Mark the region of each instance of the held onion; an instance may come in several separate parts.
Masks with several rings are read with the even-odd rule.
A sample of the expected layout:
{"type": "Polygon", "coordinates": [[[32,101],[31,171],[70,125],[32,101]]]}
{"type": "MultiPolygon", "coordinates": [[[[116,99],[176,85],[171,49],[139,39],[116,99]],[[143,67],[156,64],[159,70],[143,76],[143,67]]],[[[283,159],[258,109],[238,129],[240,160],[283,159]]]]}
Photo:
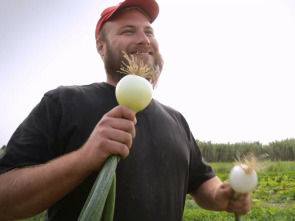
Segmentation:
{"type": "MultiPolygon", "coordinates": [[[[234,198],[237,199],[240,193],[241,194],[248,193],[250,192],[256,187],[258,180],[257,174],[255,170],[251,167],[245,164],[240,163],[236,165],[235,165],[230,172],[229,180],[231,187],[235,192],[234,194],[234,198]]],[[[241,221],[242,217],[235,214],[235,221],[241,221]]]]}
{"type": "Polygon", "coordinates": [[[256,187],[258,180],[257,174],[255,170],[251,168],[244,164],[239,164],[241,165],[235,165],[231,170],[229,178],[230,184],[233,190],[238,193],[248,193],[250,192],[256,187]]]}
{"type": "Polygon", "coordinates": [[[153,92],[152,86],[149,81],[148,81],[144,78],[140,76],[134,75],[127,75],[120,80],[116,87],[116,97],[119,104],[124,105],[130,108],[136,113],[142,110],[146,107],[147,107],[151,100],[152,100],[152,96],[153,92]]]}

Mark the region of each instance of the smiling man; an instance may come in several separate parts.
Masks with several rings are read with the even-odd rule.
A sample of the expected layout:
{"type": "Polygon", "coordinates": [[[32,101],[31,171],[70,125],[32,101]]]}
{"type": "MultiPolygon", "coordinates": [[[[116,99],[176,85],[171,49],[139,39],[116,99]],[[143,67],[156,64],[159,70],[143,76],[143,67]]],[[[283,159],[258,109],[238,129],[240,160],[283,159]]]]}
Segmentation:
{"type": "Polygon", "coordinates": [[[236,200],[232,199],[233,192],[228,183],[222,183],[203,159],[194,137],[184,117],[177,111],[153,99],[146,109],[136,114],[130,109],[117,103],[115,95],[115,86],[124,75],[119,72],[123,60],[123,51],[156,70],[155,74],[159,77],[163,64],[158,45],[151,25],[159,13],[158,4],[153,0],[127,0],[118,5],[105,9],[97,25],[95,34],[97,49],[105,65],[107,80],[104,82],[81,86],[62,86],[46,93],[40,102],[18,128],[12,136],[3,155],[0,159],[0,220],[14,220],[32,216],[47,209],[45,220],[53,220],[72,221],[77,219],[100,169],[110,155],[117,154],[122,157],[116,170],[117,184],[114,220],[143,221],[178,221],[182,220],[186,194],[191,194],[200,206],[209,210],[234,212],[241,216],[250,210],[251,202],[249,194],[242,195],[236,200]]]}
{"type": "Polygon", "coordinates": [[[118,72],[122,64],[123,56],[122,50],[128,54],[134,56],[148,65],[161,71],[163,66],[163,61],[159,52],[158,43],[154,35],[154,31],[151,24],[157,16],[158,9],[155,4],[151,7],[150,1],[145,2],[148,5],[143,7],[150,7],[149,10],[154,9],[151,13],[152,18],[144,11],[141,8],[133,6],[125,8],[127,7],[125,6],[134,2],[125,1],[117,8],[112,13],[110,17],[106,17],[110,12],[108,7],[102,14],[101,20],[98,23],[96,30],[96,36],[97,49],[104,62],[107,75],[107,80],[115,87],[117,83],[124,75],[118,72]],[[106,18],[108,22],[105,22],[106,18]]]}

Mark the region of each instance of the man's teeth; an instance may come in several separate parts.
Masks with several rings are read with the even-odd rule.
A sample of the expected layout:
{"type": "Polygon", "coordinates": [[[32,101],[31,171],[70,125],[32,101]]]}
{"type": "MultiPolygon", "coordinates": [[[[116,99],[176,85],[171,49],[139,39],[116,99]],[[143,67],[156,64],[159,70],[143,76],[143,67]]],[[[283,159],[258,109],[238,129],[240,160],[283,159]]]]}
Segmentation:
{"type": "Polygon", "coordinates": [[[136,55],[141,54],[150,54],[147,52],[137,52],[135,53],[136,55]]]}

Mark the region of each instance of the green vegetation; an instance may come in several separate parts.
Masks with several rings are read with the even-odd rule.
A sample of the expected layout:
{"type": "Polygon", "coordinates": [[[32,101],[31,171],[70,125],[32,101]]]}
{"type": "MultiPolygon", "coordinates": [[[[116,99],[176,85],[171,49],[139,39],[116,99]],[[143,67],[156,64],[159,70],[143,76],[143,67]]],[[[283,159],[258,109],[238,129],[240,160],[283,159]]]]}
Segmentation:
{"type": "MultiPolygon", "coordinates": [[[[266,161],[261,161],[260,164],[263,169],[263,173],[280,172],[282,172],[295,171],[295,162],[293,161],[276,161],[264,160],[266,161]]],[[[229,174],[229,173],[231,169],[234,165],[234,162],[229,162],[219,163],[209,162],[210,165],[217,174],[229,174]]]]}
{"type": "Polygon", "coordinates": [[[239,157],[243,157],[245,155],[250,152],[257,156],[263,155],[267,154],[269,160],[275,161],[279,160],[284,161],[295,161],[295,139],[287,139],[285,140],[272,142],[267,145],[263,145],[259,142],[247,143],[246,142],[230,144],[231,143],[225,144],[216,144],[209,142],[205,142],[197,141],[197,142],[202,153],[204,158],[208,161],[213,162],[232,162],[239,157]]]}
{"type": "MultiPolygon", "coordinates": [[[[253,201],[252,209],[247,215],[243,217],[243,221],[266,221],[286,221],[284,220],[295,221],[295,162],[272,162],[268,161],[262,163],[266,166],[265,170],[258,174],[259,179],[257,188],[251,194],[253,201]]],[[[226,212],[213,212],[202,209],[195,204],[191,196],[187,196],[183,221],[201,221],[203,220],[234,221],[234,215],[226,212]]],[[[229,172],[234,163],[211,163],[212,166],[222,181],[228,181],[229,172]]]]}
{"type": "Polygon", "coordinates": [[[44,213],[42,213],[38,215],[27,219],[21,220],[18,221],[43,221],[44,217],[44,213]]]}

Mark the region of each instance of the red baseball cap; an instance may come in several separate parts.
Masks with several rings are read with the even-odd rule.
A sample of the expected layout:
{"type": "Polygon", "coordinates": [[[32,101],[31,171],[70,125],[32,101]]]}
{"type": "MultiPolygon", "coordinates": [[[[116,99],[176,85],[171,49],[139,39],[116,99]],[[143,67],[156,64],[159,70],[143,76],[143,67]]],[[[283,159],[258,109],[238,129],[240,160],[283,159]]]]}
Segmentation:
{"type": "Polygon", "coordinates": [[[113,14],[117,11],[123,8],[130,7],[137,7],[141,9],[145,12],[147,13],[151,20],[151,24],[157,17],[159,12],[159,7],[156,1],[154,0],[125,0],[125,1],[118,4],[119,5],[109,7],[105,9],[104,9],[98,22],[96,26],[95,35],[95,39],[97,39],[98,35],[98,34],[103,23],[112,17],[113,14]]]}

